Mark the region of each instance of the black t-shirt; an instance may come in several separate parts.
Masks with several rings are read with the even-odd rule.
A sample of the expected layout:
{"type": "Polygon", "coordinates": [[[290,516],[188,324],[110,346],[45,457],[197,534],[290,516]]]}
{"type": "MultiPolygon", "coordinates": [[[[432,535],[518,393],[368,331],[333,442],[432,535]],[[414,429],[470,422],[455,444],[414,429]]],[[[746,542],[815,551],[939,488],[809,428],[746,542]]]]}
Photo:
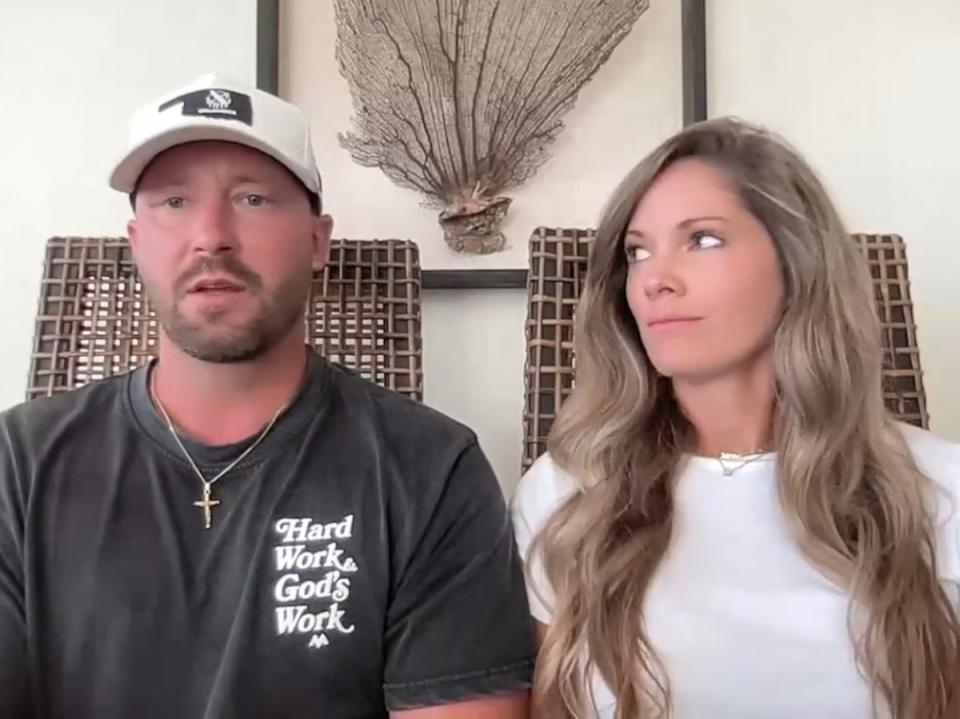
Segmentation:
{"type": "MultiPolygon", "coordinates": [[[[521,691],[531,684],[533,643],[520,566],[503,497],[473,433],[452,420],[330,364],[311,352],[307,378],[296,400],[258,447],[214,486],[213,526],[204,529],[200,483],[147,395],[148,368],[63,395],[22,405],[0,415],[0,717],[87,719],[381,718],[390,711],[521,691]]],[[[213,448],[183,440],[206,477],[213,477],[250,443],[213,448]]]]}

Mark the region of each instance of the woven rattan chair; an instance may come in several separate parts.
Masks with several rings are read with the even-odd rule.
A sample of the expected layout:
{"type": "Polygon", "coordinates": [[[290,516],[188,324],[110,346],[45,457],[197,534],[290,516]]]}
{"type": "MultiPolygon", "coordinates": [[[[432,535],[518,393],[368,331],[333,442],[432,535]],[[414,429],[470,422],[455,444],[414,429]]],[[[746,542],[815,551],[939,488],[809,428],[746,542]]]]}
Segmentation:
{"type": "MultiPolygon", "coordinates": [[[[574,378],[573,316],[585,279],[590,247],[594,234],[591,230],[539,228],[530,240],[530,269],[528,283],[527,355],[525,377],[524,444],[522,469],[526,470],[546,448],[546,441],[559,407],[572,390],[574,378]]],[[[866,255],[876,290],[877,309],[882,324],[885,353],[884,394],[888,407],[903,421],[926,428],[928,420],[907,271],[907,260],[904,242],[898,235],[858,235],[852,237],[866,255]]]]}
{"type": "MultiPolygon", "coordinates": [[[[125,238],[56,237],[48,241],[38,309],[27,399],[77,388],[87,383],[134,369],[154,354],[158,322],[145,296],[125,238]]],[[[356,241],[337,240],[332,244],[330,264],[315,274],[306,314],[307,340],[327,358],[356,370],[366,378],[417,400],[422,400],[422,355],[420,295],[421,282],[418,249],[414,242],[394,240],[356,241]]]]}

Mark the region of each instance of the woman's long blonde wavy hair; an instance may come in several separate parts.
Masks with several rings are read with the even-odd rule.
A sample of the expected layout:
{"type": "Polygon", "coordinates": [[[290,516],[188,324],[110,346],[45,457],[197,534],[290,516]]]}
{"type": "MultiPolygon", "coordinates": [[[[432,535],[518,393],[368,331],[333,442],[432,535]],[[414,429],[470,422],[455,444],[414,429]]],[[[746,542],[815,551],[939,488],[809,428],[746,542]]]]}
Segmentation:
{"type": "Polygon", "coordinates": [[[698,158],[722,170],[746,207],[767,229],[778,252],[786,289],[785,309],[773,341],[777,387],[773,433],[776,441],[780,503],[798,545],[812,563],[851,594],[851,606],[867,607],[860,631],[850,631],[859,665],[873,688],[875,712],[882,706],[897,719],[943,719],[957,714],[958,632],[957,616],[936,575],[930,481],[920,472],[882,398],[882,338],[867,266],[821,184],[806,162],[782,140],[763,130],[730,118],[693,125],[665,142],[631,171],[615,192],[600,222],[578,311],[576,387],[556,421],[547,446],[556,464],[577,478],[583,489],[552,517],[534,543],[555,596],[554,611],[538,662],[533,701],[540,717],[590,717],[590,675],[596,669],[617,697],[617,719],[669,716],[670,685],[644,630],[643,609],[645,593],[670,541],[673,510],[672,481],[680,457],[696,440],[674,399],[669,381],[659,376],[646,355],[624,294],[627,270],[622,238],[638,201],[665,168],[681,158],[698,158]]]}

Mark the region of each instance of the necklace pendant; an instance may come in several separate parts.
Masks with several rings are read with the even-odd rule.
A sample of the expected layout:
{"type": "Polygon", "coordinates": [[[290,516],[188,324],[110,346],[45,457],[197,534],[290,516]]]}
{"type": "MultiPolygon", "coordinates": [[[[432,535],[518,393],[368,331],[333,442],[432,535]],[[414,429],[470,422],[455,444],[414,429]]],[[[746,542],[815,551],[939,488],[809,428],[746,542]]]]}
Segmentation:
{"type": "Polygon", "coordinates": [[[220,501],[212,499],[212,492],[210,483],[204,483],[203,488],[203,495],[202,500],[193,503],[194,505],[202,510],[204,515],[204,529],[209,530],[212,526],[212,509],[220,504],[220,501]]]}
{"type": "Polygon", "coordinates": [[[274,414],[261,433],[246,449],[215,476],[208,481],[184,445],[170,417],[156,392],[156,373],[152,370],[149,379],[149,391],[152,399],[163,418],[174,441],[177,445],[195,474],[202,484],[202,500],[192,503],[203,511],[204,528],[208,530],[212,527],[212,509],[220,504],[220,501],[212,499],[212,485],[223,477],[249,455],[266,437],[288,405],[281,406],[274,414]]]}
{"type": "Polygon", "coordinates": [[[722,467],[722,472],[724,476],[728,477],[732,476],[733,472],[733,469],[726,467],[722,467]]]}

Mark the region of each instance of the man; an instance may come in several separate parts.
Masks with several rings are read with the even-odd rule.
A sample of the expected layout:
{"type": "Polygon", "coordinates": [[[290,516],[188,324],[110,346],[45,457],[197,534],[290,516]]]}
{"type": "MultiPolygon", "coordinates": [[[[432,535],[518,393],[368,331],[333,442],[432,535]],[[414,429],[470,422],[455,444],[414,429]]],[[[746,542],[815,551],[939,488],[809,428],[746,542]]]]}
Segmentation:
{"type": "Polygon", "coordinates": [[[135,218],[127,225],[131,248],[161,325],[157,361],[130,374],[15,408],[0,416],[0,717],[272,719],[297,718],[513,719],[526,716],[533,649],[521,574],[506,509],[490,467],[469,429],[326,362],[305,346],[304,307],[314,267],[327,258],[332,221],[321,212],[321,188],[306,121],[299,109],[268,94],[207,76],[146,106],[132,120],[130,149],[111,174],[111,187],[130,194],[135,218]]]}

